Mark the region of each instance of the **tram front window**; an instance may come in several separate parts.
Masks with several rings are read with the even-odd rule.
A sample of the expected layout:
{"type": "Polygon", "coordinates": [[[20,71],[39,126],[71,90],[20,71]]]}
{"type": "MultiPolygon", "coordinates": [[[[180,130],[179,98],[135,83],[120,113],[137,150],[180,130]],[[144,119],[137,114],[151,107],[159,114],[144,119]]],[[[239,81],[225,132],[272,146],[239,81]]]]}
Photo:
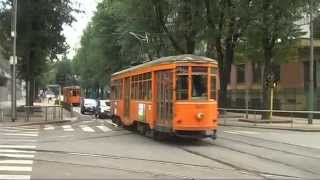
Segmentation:
{"type": "Polygon", "coordinates": [[[192,75],[192,99],[207,99],[208,97],[207,91],[208,87],[207,86],[207,82],[208,80],[207,75],[192,75]]]}

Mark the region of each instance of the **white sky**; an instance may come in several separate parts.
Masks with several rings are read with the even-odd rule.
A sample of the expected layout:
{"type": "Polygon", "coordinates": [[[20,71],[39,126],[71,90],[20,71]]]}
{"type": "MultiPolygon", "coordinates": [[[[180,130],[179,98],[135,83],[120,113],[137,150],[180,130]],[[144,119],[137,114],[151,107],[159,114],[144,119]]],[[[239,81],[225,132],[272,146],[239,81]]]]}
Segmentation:
{"type": "Polygon", "coordinates": [[[89,22],[90,22],[93,15],[96,10],[97,3],[101,0],[72,0],[74,7],[75,7],[85,12],[83,13],[74,13],[74,15],[77,21],[73,23],[71,27],[69,26],[64,26],[63,29],[63,34],[65,35],[67,43],[68,43],[70,47],[69,51],[67,55],[70,59],[71,58],[75,55],[75,50],[80,47],[80,40],[83,32],[89,22]]]}

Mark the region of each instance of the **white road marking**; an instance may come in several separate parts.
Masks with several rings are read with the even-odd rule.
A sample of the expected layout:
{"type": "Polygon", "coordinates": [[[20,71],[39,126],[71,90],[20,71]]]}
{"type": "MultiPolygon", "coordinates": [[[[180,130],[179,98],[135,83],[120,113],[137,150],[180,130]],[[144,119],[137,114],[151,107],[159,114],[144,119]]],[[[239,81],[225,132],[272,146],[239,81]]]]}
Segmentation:
{"type": "Polygon", "coordinates": [[[31,176],[29,175],[8,175],[0,174],[0,179],[3,180],[30,180],[31,176]]]}
{"type": "Polygon", "coordinates": [[[111,121],[107,120],[104,122],[108,122],[107,123],[112,125],[116,127],[117,127],[119,126],[111,121]]]}
{"type": "Polygon", "coordinates": [[[236,134],[253,134],[251,135],[255,134],[259,134],[259,132],[247,131],[224,131],[225,133],[236,134]]]}
{"type": "Polygon", "coordinates": [[[233,131],[224,131],[225,133],[234,134],[241,134],[241,133],[233,131]]]}
{"type": "Polygon", "coordinates": [[[62,127],[64,131],[74,131],[74,130],[71,125],[63,125],[62,127]]]}
{"type": "Polygon", "coordinates": [[[104,132],[111,131],[113,131],[111,129],[105,126],[95,126],[98,128],[102,131],[104,132]]]}
{"type": "Polygon", "coordinates": [[[0,141],[8,142],[12,141],[10,142],[37,142],[37,140],[29,139],[0,139],[0,141]]]}
{"type": "Polygon", "coordinates": [[[89,127],[86,125],[80,125],[81,129],[86,132],[95,132],[95,130],[90,127],[89,127]]]}
{"type": "Polygon", "coordinates": [[[17,132],[30,133],[35,133],[38,131],[29,131],[14,129],[0,129],[0,131],[5,132],[17,132]]]}
{"type": "Polygon", "coordinates": [[[33,160],[0,160],[0,164],[19,164],[28,165],[32,165],[33,164],[33,160]]]}
{"type": "Polygon", "coordinates": [[[20,149],[18,148],[23,149],[33,149],[37,147],[33,145],[0,145],[0,148],[13,148],[20,149]]]}
{"type": "Polygon", "coordinates": [[[15,158],[34,158],[34,155],[32,154],[12,154],[4,153],[0,153],[0,156],[8,157],[15,158]]]}
{"type": "Polygon", "coordinates": [[[1,135],[14,136],[27,136],[36,137],[40,134],[36,133],[4,133],[1,135]]]}
{"type": "Polygon", "coordinates": [[[3,129],[7,129],[16,130],[27,131],[36,131],[39,129],[37,128],[29,128],[15,127],[7,127],[3,129]]]}
{"type": "Polygon", "coordinates": [[[55,129],[54,126],[50,125],[45,125],[44,130],[54,130],[55,129]]]}
{"type": "Polygon", "coordinates": [[[0,153],[28,153],[26,154],[30,153],[33,154],[31,153],[36,153],[36,151],[26,151],[22,150],[8,149],[0,149],[0,153]]]}
{"type": "Polygon", "coordinates": [[[30,171],[28,172],[32,171],[32,167],[18,166],[0,166],[0,171],[30,171]]]}

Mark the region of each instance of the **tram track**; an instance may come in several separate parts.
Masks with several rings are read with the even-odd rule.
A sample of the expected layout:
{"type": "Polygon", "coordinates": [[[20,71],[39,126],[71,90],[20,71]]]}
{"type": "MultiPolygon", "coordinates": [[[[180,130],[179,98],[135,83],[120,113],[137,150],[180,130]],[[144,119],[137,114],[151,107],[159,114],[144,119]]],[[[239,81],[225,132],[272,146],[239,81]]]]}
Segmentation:
{"type": "MultiPolygon", "coordinates": [[[[212,157],[200,152],[192,150],[191,148],[184,145],[179,145],[178,148],[195,155],[209,159],[234,168],[240,170],[249,172],[261,177],[261,173],[262,175],[265,178],[263,175],[267,175],[274,176],[289,178],[306,178],[304,177],[300,177],[283,174],[272,173],[264,171],[255,170],[238,166],[237,164],[226,161],[225,161],[221,158],[217,159],[219,158],[212,157]]],[[[252,156],[256,158],[280,164],[288,167],[293,168],[306,173],[314,175],[316,177],[320,175],[319,173],[306,169],[299,167],[280,161],[264,157],[256,154],[243,151],[223,145],[212,142],[205,141],[201,141],[201,145],[207,144],[205,145],[210,145],[229,150],[238,153],[244,154],[250,156],[252,156]]],[[[242,143],[245,144],[247,143],[242,143]]]]}
{"type": "Polygon", "coordinates": [[[229,166],[239,171],[250,173],[255,175],[264,179],[275,179],[273,178],[269,178],[265,176],[272,176],[288,178],[292,178],[299,179],[304,178],[302,177],[294,176],[281,174],[266,172],[268,171],[262,171],[245,168],[242,167],[226,161],[222,160],[223,159],[214,158],[210,156],[194,151],[183,147],[179,147],[179,149],[183,150],[194,155],[196,155],[204,158],[209,159],[216,162],[229,166]]]}
{"type": "Polygon", "coordinates": [[[221,139],[234,142],[243,144],[255,147],[262,148],[270,150],[277,151],[283,153],[289,154],[302,157],[306,158],[319,159],[320,159],[320,157],[318,157],[310,156],[298,153],[297,153],[290,151],[283,150],[279,149],[266,146],[262,145],[259,145],[252,143],[245,142],[241,140],[237,140],[230,138],[223,137],[219,137],[219,139],[221,139]]]}

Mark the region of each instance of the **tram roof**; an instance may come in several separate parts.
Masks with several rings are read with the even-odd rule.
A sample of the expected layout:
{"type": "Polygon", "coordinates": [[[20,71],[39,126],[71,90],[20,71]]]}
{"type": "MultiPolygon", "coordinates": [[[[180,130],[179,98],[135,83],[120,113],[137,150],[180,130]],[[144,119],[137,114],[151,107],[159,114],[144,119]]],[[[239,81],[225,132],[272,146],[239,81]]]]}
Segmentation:
{"type": "Polygon", "coordinates": [[[212,63],[217,64],[217,61],[213,59],[207,57],[194,55],[190,54],[183,54],[185,55],[172,56],[164,57],[151,61],[135,66],[129,68],[124,70],[122,70],[111,75],[114,76],[124,73],[130,72],[140,68],[153,66],[155,65],[171,63],[186,63],[190,62],[199,63],[212,63]]]}
{"type": "Polygon", "coordinates": [[[80,86],[66,86],[64,87],[62,88],[64,89],[80,89],[80,86]]]}

